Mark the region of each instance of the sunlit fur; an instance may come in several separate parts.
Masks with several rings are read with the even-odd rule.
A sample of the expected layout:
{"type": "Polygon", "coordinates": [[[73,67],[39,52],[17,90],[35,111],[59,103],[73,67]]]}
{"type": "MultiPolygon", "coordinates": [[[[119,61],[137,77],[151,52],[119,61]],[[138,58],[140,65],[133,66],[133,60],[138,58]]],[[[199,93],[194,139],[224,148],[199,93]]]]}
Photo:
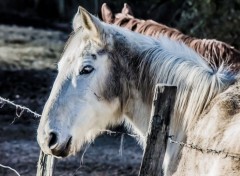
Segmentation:
{"type": "Polygon", "coordinates": [[[240,137],[240,83],[239,81],[225,91],[216,96],[200,117],[198,121],[194,124],[193,124],[188,136],[187,143],[191,143],[196,144],[200,147],[204,149],[214,149],[220,151],[224,151],[225,154],[212,154],[211,152],[207,154],[194,150],[186,148],[183,148],[182,155],[180,159],[178,168],[175,175],[179,176],[192,175],[199,175],[236,176],[240,175],[240,164],[239,159],[234,159],[225,156],[226,153],[240,157],[240,144],[238,140],[240,137]]]}
{"type": "MultiPolygon", "coordinates": [[[[178,88],[175,106],[170,126],[170,135],[174,135],[175,139],[186,143],[193,133],[193,128],[200,122],[201,113],[209,107],[211,100],[226,89],[235,82],[235,75],[231,74],[223,65],[219,68],[212,68],[196,53],[184,44],[174,41],[164,37],[158,40],[135,33],[116,26],[105,24],[95,17],[89,14],[84,9],[80,9],[74,19],[74,33],[67,45],[64,53],[59,63],[59,72],[55,82],[50,96],[45,106],[40,124],[38,130],[38,140],[41,147],[44,152],[51,154],[47,146],[47,140],[49,131],[54,130],[58,130],[60,141],[70,135],[72,136],[72,142],[71,149],[69,154],[73,154],[80,150],[83,143],[91,141],[103,130],[103,131],[110,125],[116,125],[123,121],[135,132],[140,136],[143,146],[145,145],[147,129],[150,120],[151,104],[154,88],[157,83],[162,83],[176,85],[178,88]],[[88,75],[79,75],[79,72],[86,61],[96,69],[88,75]],[[96,58],[91,55],[96,54],[96,58]]],[[[186,163],[184,150],[177,145],[168,144],[163,168],[165,175],[191,175],[184,163],[186,163]]],[[[202,168],[195,168],[194,172],[199,173],[202,168]]],[[[197,164],[197,157],[192,164],[197,164]]],[[[195,133],[198,135],[202,133],[195,133]]]]}

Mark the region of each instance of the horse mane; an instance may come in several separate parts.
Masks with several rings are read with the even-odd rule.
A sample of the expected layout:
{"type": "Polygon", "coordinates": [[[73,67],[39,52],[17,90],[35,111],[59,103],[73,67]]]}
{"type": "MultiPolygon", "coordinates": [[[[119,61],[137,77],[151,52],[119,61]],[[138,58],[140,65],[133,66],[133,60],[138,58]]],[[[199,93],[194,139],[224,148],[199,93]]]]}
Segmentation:
{"type": "Polygon", "coordinates": [[[199,39],[186,35],[182,33],[178,30],[156,22],[152,20],[141,20],[134,17],[130,6],[125,3],[121,13],[117,13],[114,17],[110,9],[105,2],[101,8],[102,17],[103,21],[110,24],[114,24],[128,29],[142,34],[154,37],[159,37],[164,35],[174,40],[181,41],[183,42],[202,56],[203,56],[208,63],[212,66],[220,66],[221,64],[225,64],[229,65],[231,70],[238,72],[240,67],[240,51],[236,49],[232,46],[226,43],[212,39],[199,39]]]}
{"type": "Polygon", "coordinates": [[[170,133],[174,134],[178,131],[189,131],[193,123],[195,123],[202,112],[214,97],[232,84],[235,80],[235,76],[227,68],[222,65],[219,67],[210,67],[205,60],[194,51],[183,43],[172,40],[166,37],[162,37],[158,40],[149,37],[150,42],[141,43],[145,48],[138,57],[141,58],[139,82],[138,87],[141,87],[143,99],[148,100],[150,104],[154,87],[158,83],[163,83],[177,86],[178,88],[175,104],[174,116],[170,133]],[[148,90],[150,86],[152,90],[148,90]]]}

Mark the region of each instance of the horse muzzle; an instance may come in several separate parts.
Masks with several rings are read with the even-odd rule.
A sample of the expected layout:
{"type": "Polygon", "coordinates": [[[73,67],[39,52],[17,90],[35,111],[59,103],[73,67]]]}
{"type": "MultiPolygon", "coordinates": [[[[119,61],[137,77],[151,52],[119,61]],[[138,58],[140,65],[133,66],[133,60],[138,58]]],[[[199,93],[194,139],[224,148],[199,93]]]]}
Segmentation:
{"type": "Polygon", "coordinates": [[[71,146],[72,142],[72,138],[71,136],[63,137],[61,136],[60,138],[60,134],[54,131],[49,132],[51,133],[45,133],[43,137],[44,142],[40,142],[40,138],[39,140],[38,138],[39,144],[44,153],[53,155],[57,157],[65,157],[69,155],[70,153],[71,146]]]}
{"type": "Polygon", "coordinates": [[[58,140],[58,134],[54,132],[52,132],[49,134],[50,138],[49,136],[48,146],[51,151],[52,154],[58,157],[64,157],[68,156],[69,152],[71,147],[72,137],[70,136],[64,139],[64,141],[62,141],[58,140]]]}

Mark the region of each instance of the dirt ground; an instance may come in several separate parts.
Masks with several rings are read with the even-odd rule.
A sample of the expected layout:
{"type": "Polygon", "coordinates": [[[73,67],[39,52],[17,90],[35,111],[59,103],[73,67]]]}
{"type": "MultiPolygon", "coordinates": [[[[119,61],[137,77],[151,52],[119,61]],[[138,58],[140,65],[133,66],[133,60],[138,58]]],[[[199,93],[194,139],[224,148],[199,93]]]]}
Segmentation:
{"type": "MultiPolygon", "coordinates": [[[[57,31],[48,31],[26,27],[8,26],[0,25],[0,96],[7,98],[19,104],[24,105],[37,112],[41,113],[44,104],[49,94],[54,79],[56,75],[56,64],[59,58],[69,34],[57,31]]],[[[123,142],[121,146],[121,135],[109,135],[105,134],[97,138],[86,151],[84,157],[82,157],[83,151],[77,155],[66,159],[58,160],[55,175],[60,176],[76,175],[83,176],[133,176],[138,174],[142,156],[142,150],[134,138],[124,135],[123,142]]],[[[15,169],[23,176],[32,176],[36,174],[37,164],[40,149],[36,141],[36,130],[38,125],[39,119],[34,119],[32,115],[24,112],[20,119],[16,117],[16,109],[9,105],[5,105],[0,110],[0,164],[6,165],[15,169]]],[[[0,167],[0,176],[15,176],[14,172],[0,167]]],[[[122,130],[121,128],[116,130],[122,130]]]]}

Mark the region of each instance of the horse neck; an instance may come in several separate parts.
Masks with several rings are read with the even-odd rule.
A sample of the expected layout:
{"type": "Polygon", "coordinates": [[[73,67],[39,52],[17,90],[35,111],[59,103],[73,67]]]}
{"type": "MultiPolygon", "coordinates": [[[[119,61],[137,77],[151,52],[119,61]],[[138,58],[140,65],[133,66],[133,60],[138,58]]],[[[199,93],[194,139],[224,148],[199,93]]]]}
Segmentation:
{"type": "Polygon", "coordinates": [[[141,144],[144,144],[145,138],[148,128],[149,120],[150,122],[151,105],[143,101],[141,94],[138,90],[134,89],[133,88],[130,92],[131,95],[127,103],[125,110],[126,122],[127,127],[128,127],[137,134],[141,137],[141,142],[144,142],[141,144]]]}
{"type": "Polygon", "coordinates": [[[138,90],[138,96],[135,96],[131,101],[132,106],[130,115],[132,123],[137,126],[144,135],[147,131],[151,107],[151,102],[155,85],[158,83],[162,83],[174,85],[178,87],[173,115],[171,122],[170,132],[173,135],[181,136],[180,139],[184,138],[184,134],[188,131],[197,120],[199,116],[208,104],[212,98],[221,92],[233,82],[234,78],[222,69],[214,70],[208,66],[208,64],[198,55],[195,52],[184,45],[175,41],[172,41],[167,38],[163,37],[159,41],[144,37],[139,36],[140,40],[136,41],[138,50],[137,57],[139,63],[138,77],[139,79],[135,89],[138,90]]]}

